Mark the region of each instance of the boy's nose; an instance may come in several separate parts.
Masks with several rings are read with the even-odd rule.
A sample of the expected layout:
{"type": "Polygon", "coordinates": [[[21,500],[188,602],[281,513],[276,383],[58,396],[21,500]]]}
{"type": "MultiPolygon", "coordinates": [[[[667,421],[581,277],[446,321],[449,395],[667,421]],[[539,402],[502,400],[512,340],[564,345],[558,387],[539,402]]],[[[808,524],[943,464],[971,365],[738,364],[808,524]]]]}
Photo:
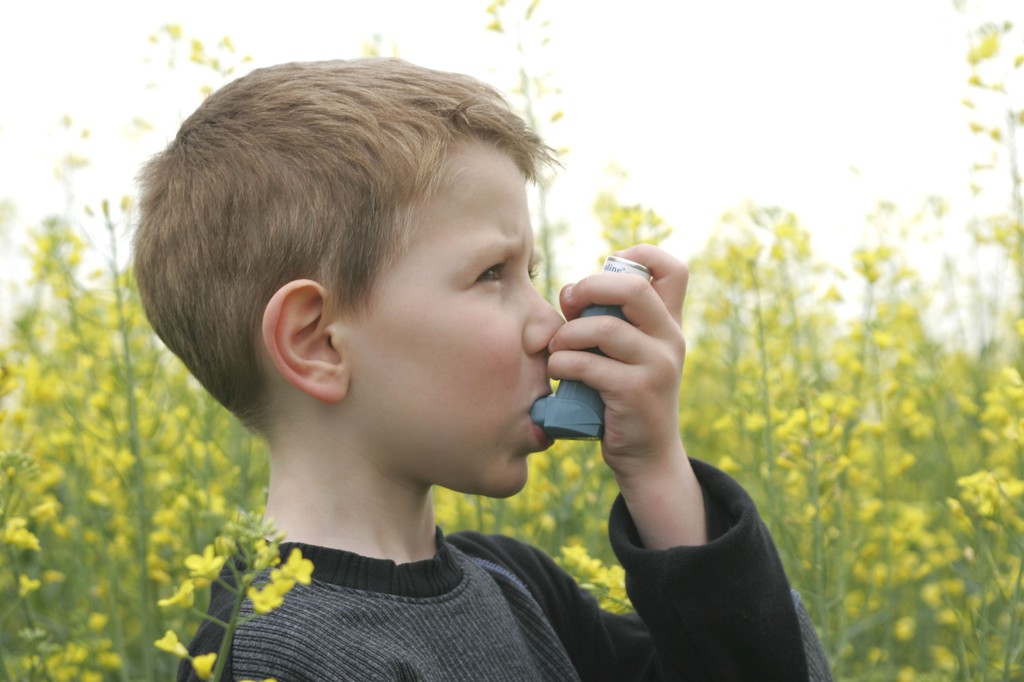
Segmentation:
{"type": "Polygon", "coordinates": [[[524,331],[524,346],[530,354],[536,354],[546,349],[551,339],[560,327],[565,324],[565,320],[551,304],[538,292],[531,303],[532,307],[530,317],[524,331]]]}

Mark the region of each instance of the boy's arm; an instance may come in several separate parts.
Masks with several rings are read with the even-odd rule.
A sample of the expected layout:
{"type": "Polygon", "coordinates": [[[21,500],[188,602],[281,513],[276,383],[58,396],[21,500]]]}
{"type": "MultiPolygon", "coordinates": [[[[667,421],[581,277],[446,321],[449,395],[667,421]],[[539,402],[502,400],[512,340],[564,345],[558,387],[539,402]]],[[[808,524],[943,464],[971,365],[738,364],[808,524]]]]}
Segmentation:
{"type": "Polygon", "coordinates": [[[626,571],[629,593],[649,629],[664,670],[717,679],[807,679],[808,657],[826,667],[814,632],[803,633],[788,581],[770,536],[747,493],[728,476],[688,459],[678,431],[680,381],[685,358],[685,344],[680,327],[689,274],[685,265],[652,245],[639,245],[615,254],[646,265],[654,276],[649,284],[640,278],[603,275],[592,276],[562,291],[561,304],[568,322],[551,340],[549,368],[554,377],[580,380],[599,391],[606,405],[602,454],[614,473],[622,494],[609,524],[614,548],[626,571]],[[620,305],[631,325],[611,317],[578,317],[589,304],[620,305]],[[606,357],[580,351],[597,345],[606,357]]]}
{"type": "Polygon", "coordinates": [[[679,435],[678,425],[680,380],[685,358],[685,343],[680,327],[689,274],[686,265],[652,245],[639,245],[615,254],[640,263],[651,269],[652,279],[649,284],[641,278],[602,274],[589,277],[562,290],[561,305],[568,321],[551,340],[550,374],[561,379],[577,379],[599,391],[605,403],[605,432],[601,443],[604,459],[614,472],[622,495],[645,546],[652,550],[707,542],[702,494],[679,435]],[[591,304],[620,305],[630,324],[609,316],[578,318],[582,309],[591,304]],[[605,356],[582,351],[597,346],[605,356]]]}
{"type": "Polygon", "coordinates": [[[622,497],[615,502],[609,522],[609,535],[615,552],[626,571],[627,591],[638,613],[618,616],[601,610],[594,598],[541,551],[509,538],[460,532],[449,539],[463,551],[506,567],[529,587],[584,680],[828,680],[828,666],[813,629],[805,629],[773,544],[748,494],[730,477],[699,461],[693,465],[706,494],[709,542],[703,546],[653,550],[644,547],[622,497]]]}
{"type": "Polygon", "coordinates": [[[649,629],[654,648],[667,679],[764,680],[830,680],[828,665],[813,627],[806,628],[773,541],[751,498],[735,480],[707,464],[694,460],[693,466],[702,487],[707,508],[709,541],[705,546],[651,550],[644,545],[622,497],[616,502],[610,518],[609,533],[615,553],[626,570],[628,595],[649,629]]]}

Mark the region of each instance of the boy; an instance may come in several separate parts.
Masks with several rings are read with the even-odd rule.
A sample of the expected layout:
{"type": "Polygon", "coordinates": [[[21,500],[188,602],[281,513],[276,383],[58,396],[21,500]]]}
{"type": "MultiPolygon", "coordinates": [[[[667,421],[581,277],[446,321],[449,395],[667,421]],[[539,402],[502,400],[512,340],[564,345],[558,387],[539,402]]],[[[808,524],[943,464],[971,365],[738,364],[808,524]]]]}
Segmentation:
{"type": "MultiPolygon", "coordinates": [[[[552,160],[551,152],[491,89],[470,78],[423,69],[394,59],[283,65],[256,71],[213,94],[182,126],[175,141],[145,167],[134,264],[144,305],[156,331],[212,394],[269,443],[272,463],[266,513],[285,534],[284,556],[296,545],[315,565],[312,585],[294,587],[281,607],[237,630],[225,679],[338,680],[808,679],[808,663],[824,665],[811,627],[793,599],[777,554],[748,496],[725,475],[686,457],[677,426],[679,383],[686,351],[679,322],[689,274],[682,263],[646,244],[619,254],[648,266],[653,279],[597,274],[563,290],[560,303],[568,324],[537,294],[530,277],[536,261],[524,187],[552,160]],[[608,530],[639,614],[608,615],[542,552],[508,538],[461,533],[446,537],[435,527],[430,490],[436,484],[464,492],[503,497],[519,492],[527,479],[527,456],[551,444],[528,416],[533,403],[550,392],[549,377],[580,380],[600,391],[607,407],[602,453],[621,487],[608,530]],[[578,318],[583,306],[620,305],[632,324],[611,318],[578,318]],[[606,357],[584,351],[599,346],[606,357]]],[[[224,631],[205,622],[190,646],[194,654],[218,650],[224,631]]],[[[222,603],[215,585],[210,611],[223,620],[222,603]]]]}

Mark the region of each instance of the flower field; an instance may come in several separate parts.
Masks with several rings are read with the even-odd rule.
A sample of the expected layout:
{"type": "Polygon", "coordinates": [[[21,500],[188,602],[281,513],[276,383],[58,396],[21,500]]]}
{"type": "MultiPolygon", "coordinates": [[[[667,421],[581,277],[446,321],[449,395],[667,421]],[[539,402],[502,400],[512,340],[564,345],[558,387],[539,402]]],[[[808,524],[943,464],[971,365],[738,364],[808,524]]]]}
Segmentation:
{"type": "MultiPolygon", "coordinates": [[[[751,491],[775,536],[793,583],[803,594],[840,679],[1020,679],[1024,641],[1022,565],[1024,522],[1024,385],[1020,372],[1019,298],[991,314],[998,325],[986,345],[971,352],[931,333],[927,317],[936,304],[898,246],[886,243],[858,252],[854,264],[865,301],[862,316],[842,321],[836,289],[819,287],[824,276],[813,263],[807,236],[789,214],[753,210],[692,263],[692,288],[685,321],[691,340],[680,419],[688,450],[734,475],[751,491]]],[[[267,471],[263,448],[202,392],[148,332],[128,272],[82,272],[83,243],[67,226],[50,221],[34,240],[33,301],[15,320],[2,356],[3,389],[0,539],[3,673],[7,679],[166,679],[176,660],[152,647],[170,630],[184,640],[197,623],[205,586],[234,546],[227,537],[263,538],[237,510],[259,510],[267,471]]],[[[475,528],[512,534],[542,546],[597,592],[609,608],[628,608],[622,574],[606,546],[606,513],[616,489],[592,444],[563,443],[533,458],[530,483],[522,494],[500,502],[437,491],[438,522],[446,529],[475,528]]],[[[969,315],[985,315],[986,301],[972,301],[969,315]]]]}
{"type": "MultiPolygon", "coordinates": [[[[981,32],[970,58],[978,70],[969,105],[991,96],[1009,102],[1010,116],[976,124],[978,137],[1002,153],[997,169],[979,168],[979,193],[995,172],[1011,171],[1006,212],[945,228],[970,231],[972,252],[957,257],[987,264],[973,280],[952,269],[935,282],[915,269],[916,224],[943,220],[940,202],[909,216],[888,205],[869,218],[879,237],[851,254],[846,267],[823,266],[799,217],[777,208],[744,205],[725,217],[714,237],[690,263],[692,281],[683,323],[690,347],[682,388],[680,427],[689,453],[730,473],[751,492],[775,538],[785,565],[816,625],[839,680],[1024,680],[1024,219],[1014,137],[1024,124],[1020,105],[982,69],[998,59],[1019,82],[1023,57],[1001,58],[998,39],[1010,34],[1009,26],[981,32]]],[[[131,222],[132,200],[126,197],[80,217],[106,226],[109,244],[87,242],[74,219],[43,220],[30,241],[31,278],[20,284],[26,302],[5,325],[0,352],[0,680],[169,680],[206,604],[209,583],[233,553],[246,553],[258,567],[274,563],[260,543],[271,531],[259,520],[268,470],[264,447],[204,393],[154,337],[142,313],[129,268],[122,267],[120,229],[131,222]]],[[[562,443],[533,457],[529,486],[510,500],[496,501],[436,491],[437,521],[448,532],[470,528],[513,535],[547,550],[613,610],[629,609],[623,575],[608,547],[605,521],[617,489],[594,443],[562,443]]],[[[277,568],[270,583],[256,588],[242,575],[237,599],[252,599],[258,612],[273,609],[293,583],[308,580],[308,562],[296,555],[277,568]]],[[[655,215],[605,203],[601,205],[610,248],[635,237],[663,237],[655,215]]],[[[213,676],[219,662],[214,655],[194,659],[195,670],[213,676]]]]}

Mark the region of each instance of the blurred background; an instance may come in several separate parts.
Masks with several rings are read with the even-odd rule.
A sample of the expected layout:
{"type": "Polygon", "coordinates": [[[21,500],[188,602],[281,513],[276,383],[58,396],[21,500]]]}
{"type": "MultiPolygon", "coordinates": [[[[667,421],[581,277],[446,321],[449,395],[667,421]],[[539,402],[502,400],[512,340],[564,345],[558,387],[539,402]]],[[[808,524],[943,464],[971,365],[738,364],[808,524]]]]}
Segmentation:
{"type": "Polygon", "coordinates": [[[864,235],[863,218],[881,199],[914,210],[931,196],[942,197],[951,216],[943,237],[952,244],[970,216],[998,209],[984,200],[1006,194],[971,195],[971,166],[990,154],[968,127],[979,114],[962,106],[972,68],[965,58],[980,25],[1014,19],[1022,10],[1017,0],[921,0],[840,2],[728,0],[714,3],[596,3],[540,2],[526,19],[527,2],[497,3],[469,0],[429,3],[395,0],[321,3],[301,0],[271,11],[243,2],[107,3],[42,2],[5,5],[0,14],[0,200],[4,200],[3,273],[17,273],[21,234],[42,217],[134,193],[133,177],[142,160],[165,144],[208,89],[256,67],[286,61],[353,57],[369,52],[393,54],[428,66],[471,73],[517,98],[522,71],[544,83],[531,93],[539,127],[552,145],[565,150],[565,167],[551,187],[550,214],[570,227],[564,250],[588,257],[561,257],[567,278],[592,271],[601,249],[592,206],[596,192],[612,188],[623,201],[651,207],[675,228],[670,244],[683,259],[702,247],[721,215],[746,201],[783,207],[802,218],[822,255],[843,266],[864,235]]]}

